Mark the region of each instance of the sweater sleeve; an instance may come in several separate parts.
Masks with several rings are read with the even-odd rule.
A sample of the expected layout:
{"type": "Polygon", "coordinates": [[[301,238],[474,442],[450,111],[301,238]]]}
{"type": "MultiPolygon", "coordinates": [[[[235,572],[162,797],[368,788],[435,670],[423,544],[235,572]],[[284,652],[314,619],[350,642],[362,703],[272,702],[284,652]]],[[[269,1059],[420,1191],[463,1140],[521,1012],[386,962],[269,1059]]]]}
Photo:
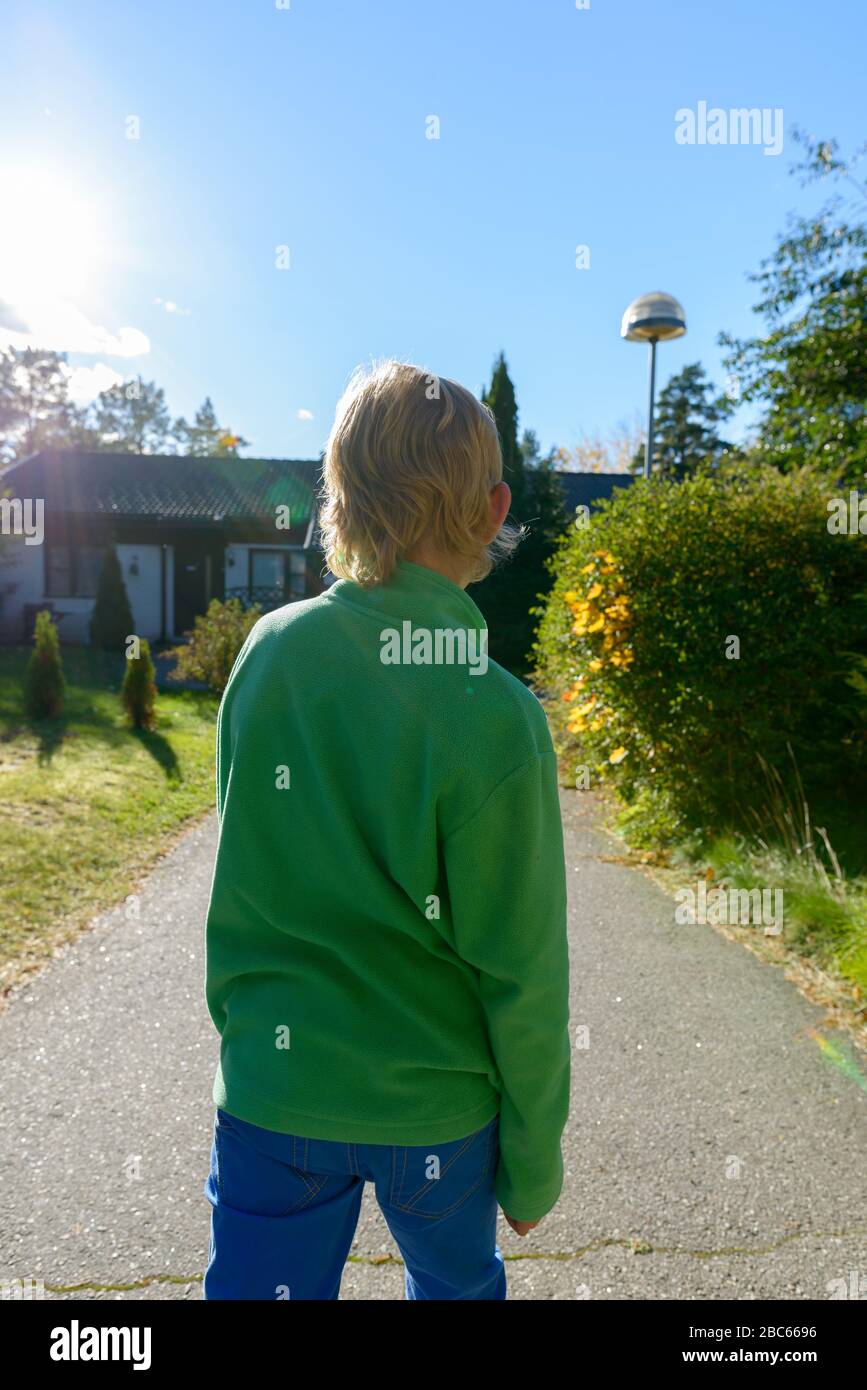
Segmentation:
{"type": "Polygon", "coordinates": [[[560,1140],[568,1113],[570,1073],[566,883],[555,754],[550,749],[514,771],[499,784],[472,818],[444,839],[443,850],[455,943],[459,955],[477,970],[490,1041],[501,1084],[500,1158],[496,1179],[496,1196],[505,1213],[519,1220],[538,1220],[554,1207],[562,1187],[563,1167],[560,1140]]]}

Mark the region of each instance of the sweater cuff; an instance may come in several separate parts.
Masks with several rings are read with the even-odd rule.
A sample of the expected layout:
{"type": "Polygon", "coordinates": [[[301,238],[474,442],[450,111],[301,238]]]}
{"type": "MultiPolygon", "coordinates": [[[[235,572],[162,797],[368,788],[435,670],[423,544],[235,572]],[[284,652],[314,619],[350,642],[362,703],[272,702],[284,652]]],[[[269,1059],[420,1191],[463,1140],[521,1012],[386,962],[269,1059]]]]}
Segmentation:
{"type": "Polygon", "coordinates": [[[500,1206],[504,1213],[518,1221],[539,1221],[551,1211],[557,1203],[563,1187],[563,1175],[562,1166],[555,1181],[541,1188],[515,1190],[511,1187],[502,1165],[499,1165],[495,1181],[495,1195],[500,1206]]]}

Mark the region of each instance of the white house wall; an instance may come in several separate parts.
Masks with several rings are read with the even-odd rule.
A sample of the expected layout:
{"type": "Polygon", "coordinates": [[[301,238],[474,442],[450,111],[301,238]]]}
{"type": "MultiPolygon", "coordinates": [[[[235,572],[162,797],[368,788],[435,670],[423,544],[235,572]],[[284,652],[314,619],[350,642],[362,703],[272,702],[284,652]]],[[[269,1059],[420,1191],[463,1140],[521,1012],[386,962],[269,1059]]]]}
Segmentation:
{"type": "MultiPolygon", "coordinates": [[[[162,629],[160,556],[160,545],[140,545],[118,544],[116,548],[133,617],[133,629],[136,635],[152,641],[159,639],[162,629]],[[131,573],[134,562],[137,562],[138,574],[131,573]]],[[[167,609],[167,618],[171,611],[167,609]]]]}
{"type": "MultiPolygon", "coordinates": [[[[27,604],[50,604],[58,616],[57,627],[61,642],[88,644],[90,639],[90,620],[94,603],[94,598],[46,598],[44,590],[44,557],[42,545],[26,545],[22,536],[2,537],[0,555],[0,642],[19,643],[24,640],[24,609],[27,604]]],[[[116,547],[132,611],[135,633],[152,641],[160,639],[162,627],[160,562],[160,545],[120,545],[116,547]],[[135,556],[138,561],[138,575],[130,574],[130,566],[135,556]]],[[[174,608],[174,547],[166,546],[166,615],[168,635],[171,639],[174,608]]]]}
{"type": "Polygon", "coordinates": [[[228,543],[225,548],[224,575],[226,591],[235,588],[247,588],[249,579],[249,552],[267,550],[267,551],[280,550],[288,552],[299,552],[302,548],[297,545],[260,543],[228,543]]]}
{"type": "MultiPolygon", "coordinates": [[[[44,545],[25,545],[23,536],[3,536],[0,550],[0,641],[20,643],[23,639],[24,609],[27,604],[50,603],[58,615],[58,632],[62,643],[89,643],[93,598],[46,598],[44,590],[44,545]]],[[[139,545],[123,543],[116,548],[132,610],[135,633],[152,641],[160,640],[162,627],[160,544],[139,545]],[[138,574],[129,572],[135,558],[138,563],[138,574]]],[[[303,548],[296,545],[249,543],[230,543],[225,546],[224,577],[226,590],[248,587],[250,550],[280,550],[299,553],[303,548]]],[[[168,640],[179,640],[179,634],[174,633],[174,546],[165,545],[165,615],[168,640]]]]}
{"type": "Polygon", "coordinates": [[[44,581],[43,545],[26,545],[23,536],[13,536],[0,538],[0,640],[7,642],[21,642],[23,638],[23,611],[26,604],[39,602],[43,599],[44,581]]]}

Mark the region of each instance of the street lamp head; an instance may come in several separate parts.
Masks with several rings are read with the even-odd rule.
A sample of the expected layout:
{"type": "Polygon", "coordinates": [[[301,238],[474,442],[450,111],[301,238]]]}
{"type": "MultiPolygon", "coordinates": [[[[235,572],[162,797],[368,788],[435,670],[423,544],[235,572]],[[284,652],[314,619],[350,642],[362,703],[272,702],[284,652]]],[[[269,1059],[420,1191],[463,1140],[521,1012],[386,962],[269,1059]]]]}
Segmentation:
{"type": "Polygon", "coordinates": [[[639,297],[630,304],[624,313],[621,326],[621,336],[632,341],[663,341],[683,336],[686,331],[685,312],[677,299],[662,292],[653,292],[639,297]]]}

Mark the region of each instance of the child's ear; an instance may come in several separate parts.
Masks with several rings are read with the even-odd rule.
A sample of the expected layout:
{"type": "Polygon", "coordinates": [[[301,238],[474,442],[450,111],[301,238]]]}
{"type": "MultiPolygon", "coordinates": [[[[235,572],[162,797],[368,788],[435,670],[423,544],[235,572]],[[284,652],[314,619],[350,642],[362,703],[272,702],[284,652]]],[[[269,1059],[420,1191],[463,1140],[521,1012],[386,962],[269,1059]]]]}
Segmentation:
{"type": "Polygon", "coordinates": [[[501,528],[508,514],[512,498],[511,489],[504,480],[495,485],[490,494],[490,513],[492,530],[487,542],[494,539],[501,528]]]}

